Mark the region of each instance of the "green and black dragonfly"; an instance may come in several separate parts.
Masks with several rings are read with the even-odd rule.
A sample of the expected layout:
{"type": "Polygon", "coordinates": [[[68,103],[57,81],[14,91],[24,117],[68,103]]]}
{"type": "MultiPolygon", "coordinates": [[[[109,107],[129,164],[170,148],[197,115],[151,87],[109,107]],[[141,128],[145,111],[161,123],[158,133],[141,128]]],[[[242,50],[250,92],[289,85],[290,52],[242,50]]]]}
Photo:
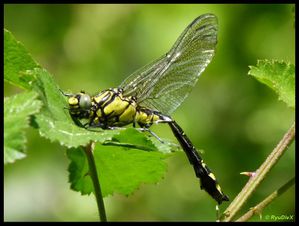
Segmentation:
{"type": "Polygon", "coordinates": [[[197,81],[199,76],[203,72],[214,56],[217,40],[218,23],[216,15],[210,14],[203,14],[197,18],[185,29],[169,52],[153,62],[138,70],[130,76],[117,88],[113,88],[102,91],[92,96],[82,91],[76,94],[63,94],[68,97],[69,110],[70,114],[77,125],[87,128],[98,127],[105,129],[124,126],[133,123],[134,128],[137,123],[141,128],[150,132],[149,127],[154,123],[168,123],[173,132],[186,154],[195,171],[196,176],[200,179],[201,184],[201,188],[205,190],[220,204],[224,201],[228,201],[228,197],[223,193],[214,175],[209,168],[205,164],[190,140],[185,134],[182,129],[170,116],[184,100],[188,95],[197,81]],[[82,125],[82,119],[86,121],[82,125]]]}

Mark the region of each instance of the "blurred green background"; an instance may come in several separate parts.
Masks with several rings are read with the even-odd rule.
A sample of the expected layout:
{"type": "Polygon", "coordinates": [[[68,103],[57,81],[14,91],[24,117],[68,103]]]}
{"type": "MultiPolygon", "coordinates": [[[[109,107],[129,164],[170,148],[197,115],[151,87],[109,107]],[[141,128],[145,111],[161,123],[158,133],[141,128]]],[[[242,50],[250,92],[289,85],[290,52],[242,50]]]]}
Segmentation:
{"type": "MultiPolygon", "coordinates": [[[[202,75],[191,94],[173,115],[199,150],[204,149],[203,157],[205,161],[215,173],[223,190],[232,200],[249,179],[239,174],[243,171],[254,171],[264,160],[294,121],[294,111],[278,100],[274,92],[248,75],[248,65],[256,65],[257,59],[276,59],[294,63],[295,59],[294,5],[286,4],[255,4],[169,5],[100,5],[79,4],[75,5],[4,5],[4,26],[9,30],[23,43],[34,59],[51,73],[57,83],[63,90],[77,92],[83,89],[92,93],[108,88],[118,86],[130,73],[166,53],[187,25],[195,18],[204,13],[215,13],[219,21],[219,31],[217,51],[213,60],[202,75]]],[[[27,158],[4,166],[4,221],[98,221],[96,202],[93,196],[83,196],[69,189],[67,168],[69,163],[63,147],[39,136],[38,132],[30,127],[27,131],[27,158]]],[[[215,201],[199,188],[199,183],[183,152],[180,152],[168,159],[168,170],[163,180],[158,185],[143,185],[131,196],[127,197],[116,195],[105,198],[107,216],[109,221],[215,221],[215,201]]],[[[295,175],[294,143],[246,204],[245,210],[256,204],[295,175]]],[[[264,210],[263,215],[291,215],[295,213],[295,189],[294,186],[264,210]]],[[[165,125],[153,125],[153,129],[160,137],[175,140],[169,128],[165,125]]],[[[4,95],[9,96],[21,91],[17,87],[4,83],[4,95]]],[[[223,212],[229,203],[225,203],[220,208],[223,212]]],[[[256,216],[251,221],[259,221],[260,217],[256,216]]]]}

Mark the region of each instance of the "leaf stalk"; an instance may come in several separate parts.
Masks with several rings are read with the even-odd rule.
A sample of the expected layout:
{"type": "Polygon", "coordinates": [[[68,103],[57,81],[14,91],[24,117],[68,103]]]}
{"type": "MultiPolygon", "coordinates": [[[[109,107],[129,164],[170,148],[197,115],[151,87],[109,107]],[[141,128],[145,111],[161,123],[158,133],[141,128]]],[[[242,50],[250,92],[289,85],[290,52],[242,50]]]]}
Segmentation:
{"type": "Polygon", "coordinates": [[[89,173],[91,177],[93,184],[94,188],[94,192],[96,199],[100,220],[102,222],[107,222],[106,212],[105,209],[104,202],[101,190],[100,184],[97,173],[95,162],[93,154],[93,150],[94,144],[93,142],[90,142],[84,149],[85,152],[88,160],[89,168],[89,173]]]}

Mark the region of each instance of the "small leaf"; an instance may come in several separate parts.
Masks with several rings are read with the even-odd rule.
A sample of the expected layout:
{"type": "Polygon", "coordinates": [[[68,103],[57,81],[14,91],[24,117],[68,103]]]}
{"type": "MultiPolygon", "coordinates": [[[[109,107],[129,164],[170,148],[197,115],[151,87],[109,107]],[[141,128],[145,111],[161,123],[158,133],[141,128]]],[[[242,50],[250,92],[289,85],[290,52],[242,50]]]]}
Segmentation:
{"type": "Polygon", "coordinates": [[[14,36],[8,30],[4,29],[4,79],[12,84],[23,88],[28,89],[30,88],[30,85],[25,81],[21,79],[21,72],[25,72],[25,71],[33,69],[40,66],[35,62],[22,44],[14,38],[14,36]]]}
{"type": "Polygon", "coordinates": [[[4,163],[11,163],[18,159],[24,158],[25,156],[24,152],[25,148],[25,141],[26,143],[25,133],[24,129],[29,127],[29,116],[36,113],[40,110],[42,104],[40,100],[36,100],[37,95],[34,91],[23,93],[10,97],[4,99],[4,163]]]}
{"type": "Polygon", "coordinates": [[[266,60],[259,60],[256,67],[254,66],[249,66],[251,70],[247,73],[253,76],[259,81],[265,84],[275,91],[278,95],[280,100],[284,101],[288,106],[294,108],[295,106],[295,66],[292,64],[288,64],[284,62],[275,61],[275,60],[270,61],[266,60]]]}
{"type": "Polygon", "coordinates": [[[35,118],[35,122],[38,126],[40,134],[45,137],[53,141],[58,141],[62,145],[69,147],[77,147],[81,145],[83,146],[90,142],[90,140],[102,142],[111,139],[111,137],[119,132],[118,130],[99,130],[99,132],[95,132],[84,129],[79,127],[75,125],[67,109],[67,102],[65,98],[61,93],[58,87],[55,83],[51,75],[44,69],[38,69],[38,68],[31,71],[26,71],[26,76],[31,77],[33,82],[32,85],[33,89],[37,92],[44,105],[39,114],[35,118]]]}
{"type": "Polygon", "coordinates": [[[180,145],[176,144],[171,141],[164,139],[163,138],[163,143],[162,143],[157,139],[154,137],[149,137],[149,138],[159,151],[165,153],[171,153],[175,151],[179,151],[178,150],[182,151],[180,145]]]}
{"type": "Polygon", "coordinates": [[[119,132],[118,130],[102,130],[98,132],[89,131],[83,128],[79,127],[72,122],[67,121],[55,120],[50,116],[48,117],[42,114],[36,115],[36,122],[38,122],[40,135],[45,137],[49,139],[54,142],[54,141],[58,141],[60,144],[69,148],[72,147],[84,146],[88,144],[92,139],[92,141],[103,142],[111,139],[111,137],[119,132]]]}
{"type": "Polygon", "coordinates": [[[103,142],[110,139],[113,135],[118,133],[118,130],[104,131],[95,133],[79,127],[75,125],[68,112],[65,98],[60,92],[51,75],[45,70],[40,68],[40,66],[34,61],[21,43],[17,41],[9,31],[4,30],[4,43],[5,47],[4,52],[4,69],[5,80],[13,84],[26,89],[34,89],[39,95],[39,97],[43,104],[43,107],[40,113],[36,115],[32,124],[36,128],[38,128],[41,135],[53,141],[58,141],[63,145],[70,147],[77,147],[81,145],[86,145],[91,140],[103,142]]]}
{"type": "MultiPolygon", "coordinates": [[[[91,141],[99,142],[104,143],[102,142],[113,141],[111,137],[126,129],[104,130],[97,127],[97,131],[91,131],[77,126],[74,123],[68,112],[68,107],[66,98],[62,95],[58,87],[55,83],[51,75],[44,69],[39,69],[37,68],[27,72],[25,77],[31,78],[33,88],[38,94],[43,103],[43,107],[40,112],[35,118],[35,123],[38,125],[40,134],[52,141],[58,141],[62,145],[69,147],[73,147],[84,146],[91,141]]],[[[138,138],[135,137],[137,131],[134,129],[128,131],[126,138],[114,136],[114,145],[125,145],[119,143],[130,143],[134,142],[136,146],[136,141],[143,138],[137,136],[138,138]]],[[[161,144],[161,150],[168,152],[170,149],[168,144],[163,146],[161,144]]],[[[144,143],[146,141],[142,140],[140,142],[144,143]]]]}
{"type": "MultiPolygon", "coordinates": [[[[123,140],[130,140],[128,135],[134,133],[136,143],[136,144],[126,141],[126,144],[131,143],[130,147],[109,145],[107,144],[96,144],[95,148],[93,152],[102,191],[104,197],[115,193],[119,193],[124,195],[128,195],[132,193],[144,183],[157,183],[165,174],[167,167],[165,160],[170,154],[158,152],[151,142],[147,139],[146,135],[133,129],[128,129],[123,131],[118,135],[114,136],[112,140],[118,139],[123,140]],[[140,146],[143,149],[139,149],[140,146]],[[146,148],[149,151],[145,151],[146,148]]],[[[71,188],[84,194],[89,194],[94,191],[91,179],[88,173],[88,164],[86,156],[82,148],[70,149],[67,152],[68,157],[71,161],[69,168],[71,188]]]]}
{"type": "MultiPolygon", "coordinates": [[[[139,138],[134,137],[135,129],[131,130],[126,138],[122,137],[120,141],[118,136],[114,137],[114,141],[112,141],[112,137],[120,132],[120,130],[103,130],[97,127],[97,132],[86,130],[75,125],[68,111],[68,106],[66,98],[63,95],[54,81],[51,75],[44,69],[40,68],[35,68],[39,66],[34,62],[21,43],[15,40],[15,39],[9,31],[5,30],[5,64],[7,77],[6,79],[14,84],[18,84],[27,89],[32,89],[38,93],[39,97],[43,104],[43,106],[39,114],[35,115],[34,119],[31,124],[35,128],[39,129],[41,135],[53,141],[57,141],[62,145],[69,147],[73,147],[84,146],[91,141],[100,142],[102,143],[110,141],[110,145],[124,146],[129,144],[135,142],[135,146],[139,144],[136,142],[139,138]],[[18,77],[21,73],[22,77],[18,77]]],[[[168,144],[160,147],[167,152],[171,149],[168,144]]],[[[148,139],[146,148],[156,148],[153,144],[150,147],[148,139]]],[[[142,140],[139,142],[143,143],[146,141],[142,140]]],[[[141,146],[137,148],[142,148],[141,146]]]]}
{"type": "Polygon", "coordinates": [[[148,136],[147,132],[141,132],[137,129],[133,128],[122,128],[124,129],[120,131],[118,135],[114,135],[111,140],[108,140],[103,143],[105,145],[115,146],[119,146],[138,149],[146,151],[159,151],[165,153],[171,153],[180,149],[180,146],[164,139],[163,138],[163,143],[159,141],[156,137],[152,137],[148,136]]]}
{"type": "Polygon", "coordinates": [[[145,135],[133,128],[127,128],[126,130],[122,130],[118,135],[113,136],[112,140],[111,141],[107,141],[103,144],[108,145],[113,145],[126,147],[131,148],[136,148],[141,150],[152,151],[158,151],[158,150],[151,140],[150,140],[145,135]]]}

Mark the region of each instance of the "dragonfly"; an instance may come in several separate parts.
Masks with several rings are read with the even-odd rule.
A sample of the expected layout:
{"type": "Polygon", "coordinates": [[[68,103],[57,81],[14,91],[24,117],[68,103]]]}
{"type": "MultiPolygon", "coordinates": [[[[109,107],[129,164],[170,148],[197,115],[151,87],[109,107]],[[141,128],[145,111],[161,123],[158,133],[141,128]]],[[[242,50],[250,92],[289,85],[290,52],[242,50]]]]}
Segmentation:
{"type": "Polygon", "coordinates": [[[149,128],[154,124],[163,123],[167,123],[186,154],[190,163],[194,169],[196,177],[200,178],[201,189],[203,189],[214,199],[220,204],[224,201],[230,200],[222,191],[220,186],[215,176],[203,161],[198,152],[183,130],[170,115],[176,110],[189,94],[195,85],[199,77],[211,61],[214,56],[217,42],[218,22],[217,17],[213,14],[208,13],[198,17],[188,25],[168,52],[156,60],[141,68],[128,77],[116,88],[112,88],[101,91],[91,96],[84,91],[74,94],[61,92],[68,97],[69,113],[76,124],[87,129],[94,127],[99,127],[103,129],[112,129],[125,126],[132,123],[134,127],[138,124],[143,131],[148,131],[155,136],[161,141],[149,128]]]}

